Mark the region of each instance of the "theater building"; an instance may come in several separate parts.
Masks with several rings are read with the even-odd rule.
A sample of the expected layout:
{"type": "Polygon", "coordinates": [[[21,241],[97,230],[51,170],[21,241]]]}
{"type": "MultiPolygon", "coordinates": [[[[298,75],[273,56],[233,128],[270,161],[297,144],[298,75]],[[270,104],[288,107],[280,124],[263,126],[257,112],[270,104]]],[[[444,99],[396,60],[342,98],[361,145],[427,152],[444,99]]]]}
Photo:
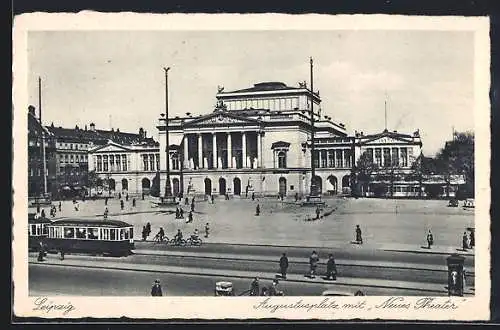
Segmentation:
{"type": "MultiPolygon", "coordinates": [[[[170,176],[173,194],[222,195],[245,195],[252,192],[261,195],[276,195],[280,193],[287,195],[303,195],[308,193],[311,180],[311,133],[310,102],[314,102],[314,113],[316,141],[315,161],[318,168],[316,177],[323,193],[338,193],[341,189],[344,177],[349,175],[354,158],[354,140],[348,137],[344,125],[327,116],[321,116],[321,100],[319,94],[308,89],[305,83],[295,87],[279,82],[265,82],[246,89],[225,92],[221,87],[216,95],[217,103],[214,110],[207,114],[195,115],[188,113],[183,117],[168,118],[169,128],[169,148],[170,176]]],[[[166,134],[165,118],[161,117],[158,125],[161,156],[160,157],[162,196],[164,191],[166,176],[166,134]]]]}

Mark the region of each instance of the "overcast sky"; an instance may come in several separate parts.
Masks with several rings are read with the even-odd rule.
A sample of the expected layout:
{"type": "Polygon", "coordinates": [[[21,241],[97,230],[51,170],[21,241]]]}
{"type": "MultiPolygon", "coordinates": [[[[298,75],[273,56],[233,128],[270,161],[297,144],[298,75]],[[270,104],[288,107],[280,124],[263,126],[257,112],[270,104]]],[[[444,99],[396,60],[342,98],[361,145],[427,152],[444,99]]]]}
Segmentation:
{"type": "Polygon", "coordinates": [[[303,80],[309,81],[309,56],[314,57],[314,89],[320,91],[323,113],[345,124],[350,134],[357,130],[368,134],[384,130],[384,100],[387,94],[388,129],[411,133],[420,128],[425,154],[430,156],[437,152],[451,136],[453,127],[459,131],[474,130],[473,110],[474,100],[473,77],[474,43],[473,32],[395,31],[276,31],[243,32],[215,31],[192,32],[170,31],[146,32],[71,32],[30,32],[28,37],[29,85],[30,103],[38,107],[37,77],[42,76],[43,116],[44,124],[68,127],[81,126],[94,122],[98,129],[118,128],[122,131],[136,132],[143,126],[149,136],[157,137],[156,125],[159,114],[165,111],[164,74],[162,67],[169,65],[170,115],[205,114],[212,112],[218,85],[223,85],[226,91],[250,87],[255,83],[266,81],[280,81],[292,86],[303,80]]]}

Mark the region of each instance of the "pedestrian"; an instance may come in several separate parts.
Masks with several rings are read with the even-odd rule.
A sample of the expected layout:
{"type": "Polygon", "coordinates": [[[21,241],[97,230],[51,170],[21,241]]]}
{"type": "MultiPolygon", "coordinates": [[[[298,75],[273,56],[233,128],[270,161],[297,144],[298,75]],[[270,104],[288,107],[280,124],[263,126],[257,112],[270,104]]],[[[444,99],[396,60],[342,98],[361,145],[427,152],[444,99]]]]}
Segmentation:
{"type": "Polygon", "coordinates": [[[329,280],[336,280],[337,272],[336,266],[333,254],[329,254],[329,258],[327,262],[327,270],[326,279],[329,280]]]}
{"type": "Polygon", "coordinates": [[[195,205],[194,202],[194,196],[191,203],[191,212],[194,212],[195,205]]]}
{"type": "Polygon", "coordinates": [[[145,195],[143,191],[142,196],[142,200],[146,199],[145,198],[144,199],[145,195]]]}
{"type": "Polygon", "coordinates": [[[320,208],[321,207],[317,206],[316,211],[316,219],[319,219],[320,218],[320,214],[321,210],[320,212],[320,208]]]}
{"type": "Polygon", "coordinates": [[[355,233],[356,235],[356,243],[361,244],[363,244],[362,236],[362,232],[359,225],[356,225],[355,233]]]}
{"type": "Polygon", "coordinates": [[[429,249],[431,249],[431,247],[433,244],[433,233],[432,235],[430,228],[427,235],[428,250],[429,249]]]}
{"type": "Polygon", "coordinates": [[[149,236],[151,232],[151,226],[150,222],[147,222],[146,226],[147,236],[149,236]]]}
{"type": "Polygon", "coordinates": [[[286,279],[287,269],[289,265],[288,258],[287,259],[286,253],[283,253],[281,258],[279,262],[280,268],[281,277],[284,279],[286,279]]]}
{"type": "Polygon", "coordinates": [[[105,206],[109,205],[108,204],[108,197],[105,197],[105,206]]]}
{"type": "Polygon", "coordinates": [[[119,193],[118,196],[119,199],[121,199],[121,193],[119,193]]]}
{"type": "Polygon", "coordinates": [[[184,212],[181,206],[179,211],[180,215],[180,218],[183,219],[184,219],[184,212]]]}
{"type": "Polygon", "coordinates": [[[146,226],[143,226],[142,233],[142,240],[145,241],[147,237],[147,231],[146,226]]]}
{"type": "Polygon", "coordinates": [[[129,199],[129,196],[127,192],[126,197],[126,201],[130,200],[129,199]]]}
{"type": "Polygon", "coordinates": [[[43,218],[47,217],[46,216],[44,209],[42,209],[41,212],[41,217],[43,218]]]}
{"type": "Polygon", "coordinates": [[[41,204],[37,203],[37,213],[40,213],[40,205],[41,204]]]}
{"type": "Polygon", "coordinates": [[[39,244],[39,250],[38,259],[36,259],[40,262],[42,262],[44,261],[45,251],[44,245],[42,241],[40,241],[39,244]]]}
{"type": "Polygon", "coordinates": [[[252,192],[252,196],[251,197],[253,202],[255,199],[255,194],[256,193],[252,192]]]}
{"type": "Polygon", "coordinates": [[[62,206],[61,201],[59,201],[58,208],[59,208],[59,212],[61,212],[62,206]]]}
{"type": "Polygon", "coordinates": [[[309,259],[310,265],[310,276],[311,278],[315,278],[317,265],[319,261],[319,257],[315,250],[313,251],[310,257],[310,261],[309,259]]]}
{"type": "Polygon", "coordinates": [[[185,197],[185,202],[184,203],[185,205],[189,205],[189,198],[187,197],[185,197]]]}
{"type": "Polygon", "coordinates": [[[188,220],[187,223],[191,223],[193,220],[193,216],[192,212],[189,212],[188,216],[188,220]]]}
{"type": "Polygon", "coordinates": [[[176,207],[175,215],[176,219],[179,219],[180,217],[180,212],[178,207],[176,207]]]}
{"type": "Polygon", "coordinates": [[[120,205],[122,211],[124,208],[124,204],[123,200],[120,200],[120,205]]]}
{"type": "Polygon", "coordinates": [[[107,207],[106,206],[104,213],[104,219],[107,219],[109,211],[107,207]]]}
{"type": "Polygon", "coordinates": [[[278,291],[277,285],[279,284],[278,280],[274,279],[271,286],[268,289],[268,295],[271,296],[278,296],[282,295],[282,293],[279,289],[278,291]]]}
{"type": "Polygon", "coordinates": [[[136,205],[136,200],[134,197],[132,201],[132,206],[135,207],[136,205]]]}
{"type": "Polygon", "coordinates": [[[261,205],[257,204],[256,209],[256,216],[259,216],[260,214],[260,206],[261,205]]]}
{"type": "Polygon", "coordinates": [[[205,226],[205,238],[208,238],[209,236],[209,223],[207,222],[205,226]]]}
{"type": "Polygon", "coordinates": [[[76,200],[74,204],[75,211],[79,211],[79,204],[76,200]]]}
{"type": "Polygon", "coordinates": [[[259,286],[259,281],[258,277],[255,277],[253,281],[251,283],[250,291],[249,295],[252,296],[258,296],[260,291],[259,286]]]}
{"type": "Polygon", "coordinates": [[[298,200],[298,194],[296,191],[295,196],[295,202],[299,201],[298,200]]]}
{"type": "Polygon", "coordinates": [[[151,296],[162,296],[162,290],[161,286],[160,281],[159,279],[156,279],[151,289],[151,296]]]}
{"type": "Polygon", "coordinates": [[[469,239],[470,243],[470,247],[473,248],[474,248],[475,244],[475,241],[474,230],[471,230],[470,233],[469,239]]]}
{"type": "Polygon", "coordinates": [[[64,260],[65,256],[65,252],[64,249],[61,249],[60,252],[60,259],[61,261],[64,260]]]}
{"type": "Polygon", "coordinates": [[[211,195],[211,203],[214,204],[214,197],[215,196],[211,195]]]}
{"type": "Polygon", "coordinates": [[[468,248],[468,239],[467,234],[465,231],[462,238],[462,243],[463,249],[465,252],[468,248]]]}

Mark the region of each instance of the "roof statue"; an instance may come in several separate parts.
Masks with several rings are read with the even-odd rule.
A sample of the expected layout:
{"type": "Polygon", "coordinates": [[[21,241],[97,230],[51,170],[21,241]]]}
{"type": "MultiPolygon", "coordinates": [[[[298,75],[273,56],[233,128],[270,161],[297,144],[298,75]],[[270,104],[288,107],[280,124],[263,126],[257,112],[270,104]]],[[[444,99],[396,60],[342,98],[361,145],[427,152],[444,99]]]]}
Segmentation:
{"type": "Polygon", "coordinates": [[[224,91],[224,87],[223,86],[219,86],[219,84],[217,87],[218,93],[222,93],[224,91]]]}
{"type": "Polygon", "coordinates": [[[305,81],[301,82],[298,83],[300,88],[307,88],[307,82],[304,80],[305,81]]]}

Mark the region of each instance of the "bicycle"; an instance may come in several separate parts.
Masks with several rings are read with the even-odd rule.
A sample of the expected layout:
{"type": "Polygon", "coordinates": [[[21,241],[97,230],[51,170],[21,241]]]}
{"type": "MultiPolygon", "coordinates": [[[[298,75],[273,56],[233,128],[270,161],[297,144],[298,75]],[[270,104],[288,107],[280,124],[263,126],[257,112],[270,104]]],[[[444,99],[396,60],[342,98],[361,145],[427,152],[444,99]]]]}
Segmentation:
{"type": "Polygon", "coordinates": [[[178,240],[180,239],[173,239],[169,241],[168,244],[174,246],[186,246],[187,242],[186,240],[182,239],[178,240]]]}
{"type": "Polygon", "coordinates": [[[163,236],[162,238],[159,234],[156,234],[153,240],[154,244],[164,244],[162,243],[168,244],[170,240],[169,240],[167,236],[163,236]]]}
{"type": "Polygon", "coordinates": [[[196,246],[201,246],[202,244],[202,239],[198,237],[199,238],[193,238],[191,237],[186,240],[187,245],[196,246]]]}

